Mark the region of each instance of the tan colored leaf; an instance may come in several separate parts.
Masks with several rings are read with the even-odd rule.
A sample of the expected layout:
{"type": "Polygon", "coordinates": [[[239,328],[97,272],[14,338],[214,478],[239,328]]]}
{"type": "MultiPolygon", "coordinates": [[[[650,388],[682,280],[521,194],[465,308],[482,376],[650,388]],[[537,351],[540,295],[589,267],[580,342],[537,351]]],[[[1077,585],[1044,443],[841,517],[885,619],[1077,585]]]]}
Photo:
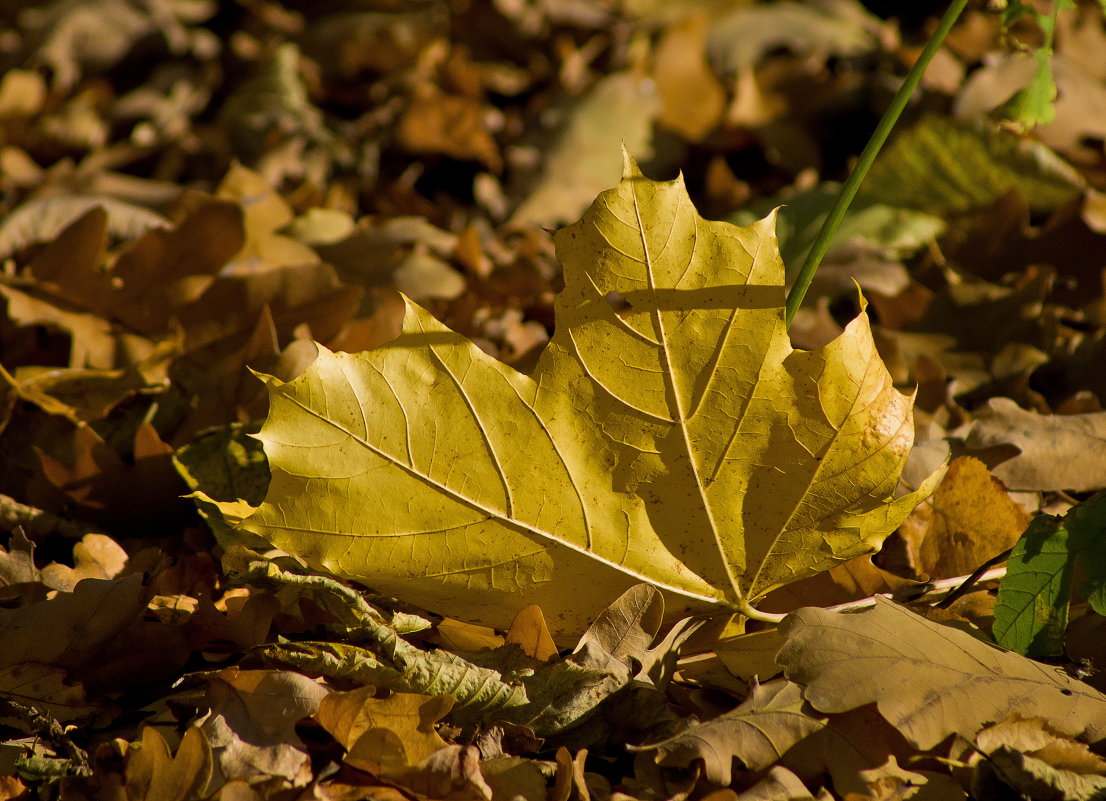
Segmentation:
{"type": "Polygon", "coordinates": [[[649,182],[630,161],[620,186],[602,194],[582,221],[556,235],[566,283],[557,301],[557,331],[530,376],[494,360],[409,301],[401,336],[364,355],[323,351],[307,372],[289,383],[267,378],[272,409],[260,435],[273,473],[266,500],[242,527],[331,571],[456,617],[505,628],[520,607],[536,602],[555,635],[579,633],[617,594],[644,580],[662,590],[670,617],[711,607],[749,612],[751,603],[772,589],[874,550],[938,480],[935,475],[913,494],[892,498],[913,438],[910,399],[893,388],[862,313],[836,341],[815,352],[792,350],[783,321],[783,275],[770,218],[745,229],[704,221],[692,208],[681,182],[649,182]]]}
{"type": "Polygon", "coordinates": [[[242,206],[245,240],[241,249],[231,260],[230,269],[235,271],[271,269],[275,267],[304,265],[319,262],[319,257],[311,248],[295,239],[276,232],[288,225],[293,219],[292,210],[261,175],[239,164],[234,164],[220,182],[217,197],[239,202],[242,206]]]}
{"type": "Polygon", "coordinates": [[[628,151],[645,157],[650,153],[653,122],[659,111],[660,104],[652,81],[629,71],[610,73],[597,82],[568,112],[568,120],[549,150],[541,175],[531,193],[519,206],[512,218],[515,223],[547,226],[561,224],[577,218],[595,196],[618,179],[618,155],[620,144],[628,151]]]}
{"type": "Polygon", "coordinates": [[[718,657],[727,670],[746,681],[754,679],[765,681],[778,675],[782,671],[775,661],[776,654],[786,641],[775,626],[747,634],[724,638],[715,645],[715,651],[718,657]]]}
{"type": "Polygon", "coordinates": [[[271,670],[243,670],[228,667],[210,678],[204,704],[210,709],[198,724],[210,744],[214,757],[214,787],[236,778],[256,782],[261,777],[277,778],[285,786],[304,786],[311,778],[310,760],[295,732],[296,722],[315,713],[328,690],[316,682],[297,673],[271,670]]]}
{"type": "Polygon", "coordinates": [[[1039,719],[1024,719],[1016,716],[983,729],[974,740],[974,747],[984,754],[988,754],[1004,746],[1040,760],[1060,770],[1068,770],[1082,774],[1106,775],[1106,759],[1092,752],[1086,744],[1055,734],[1039,719]]]}
{"type": "Polygon", "coordinates": [[[736,801],[805,801],[814,798],[801,780],[785,767],[774,765],[767,772],[754,786],[734,796],[722,795],[717,796],[713,794],[705,798],[716,801],[727,801],[731,797],[736,801]]]}
{"type": "Polygon", "coordinates": [[[1006,719],[1011,713],[1042,718],[1056,731],[1094,743],[1106,735],[1106,696],[1056,669],[993,646],[959,629],[932,622],[879,597],[874,608],[858,614],[837,613],[811,607],[792,612],[780,626],[788,641],[777,657],[788,678],[806,685],[804,696],[817,710],[828,713],[843,712],[871,704],[916,747],[926,751],[954,733],[970,739],[988,723],[1006,719]]]}
{"type": "Polygon", "coordinates": [[[18,584],[35,583],[40,580],[40,572],[33,562],[34,544],[26,535],[22,527],[18,525],[11,535],[7,550],[0,545],[0,586],[6,587],[18,584]]]}
{"type": "Polygon", "coordinates": [[[1106,776],[1099,774],[1090,775],[1052,766],[1047,762],[1008,746],[1001,746],[988,754],[987,762],[982,765],[973,784],[977,792],[984,795],[1005,791],[1014,791],[1023,797],[1034,798],[1059,798],[1065,801],[1095,801],[1106,795],[1106,776]],[[979,773],[983,773],[986,778],[980,778],[979,773]]]}
{"type": "Polygon", "coordinates": [[[871,705],[830,716],[825,727],[801,742],[783,758],[782,763],[800,777],[810,781],[817,781],[828,774],[835,792],[847,799],[885,799],[889,801],[917,796],[920,801],[924,799],[947,801],[965,798],[964,793],[951,777],[945,774],[907,769],[917,752],[871,705]]]}
{"type": "Polygon", "coordinates": [[[1057,491],[1090,491],[1106,487],[1106,451],[1101,447],[1106,435],[1106,412],[1065,415],[1044,415],[1022,409],[1009,398],[992,398],[977,415],[965,440],[966,447],[990,464],[993,474],[1012,490],[1057,491]]]}
{"type": "Polygon", "coordinates": [[[696,759],[703,759],[706,778],[713,783],[722,786],[730,784],[733,760],[737,759],[747,770],[758,771],[775,763],[795,744],[818,731],[825,725],[825,719],[805,710],[801,687],[782,678],[763,685],[756,685],[749,697],[736,709],[698,725],[659,743],[630,749],[636,751],[655,751],[655,758],[660,764],[686,766],[696,759]]]}
{"type": "Polygon", "coordinates": [[[110,579],[115,577],[124,569],[128,556],[121,546],[108,536],[94,533],[86,535],[73,549],[73,557],[76,564],[73,568],[57,563],[51,563],[42,569],[42,579],[45,584],[53,589],[71,592],[77,583],[85,578],[110,579]]]}

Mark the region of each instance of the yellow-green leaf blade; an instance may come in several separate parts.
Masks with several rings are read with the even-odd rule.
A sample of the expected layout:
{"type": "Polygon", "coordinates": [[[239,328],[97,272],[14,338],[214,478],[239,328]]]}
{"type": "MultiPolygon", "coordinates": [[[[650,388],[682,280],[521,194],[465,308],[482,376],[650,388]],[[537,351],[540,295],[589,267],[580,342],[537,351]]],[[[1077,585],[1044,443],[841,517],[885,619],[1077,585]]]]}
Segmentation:
{"type": "Polygon", "coordinates": [[[574,630],[619,591],[643,579],[682,592],[700,605],[718,595],[667,552],[646,527],[632,525],[641,515],[640,503],[601,486],[609,454],[593,432],[576,428],[562,397],[486,355],[409,301],[401,337],[364,355],[334,354],[324,349],[303,376],[285,384],[269,378],[271,412],[260,435],[273,472],[267,499],[244,523],[246,529],[329,570],[458,616],[506,624],[521,605],[538,602],[563,630],[574,630]],[[590,588],[582,600],[574,586],[590,588]]]}
{"type": "Polygon", "coordinates": [[[746,228],[702,220],[692,207],[681,182],[647,181],[630,161],[621,184],[600,196],[581,221],[557,234],[558,254],[565,266],[565,290],[558,299],[558,329],[534,377],[573,375],[577,394],[594,393],[586,408],[621,453],[616,474],[624,490],[645,499],[652,528],[686,564],[739,604],[781,585],[874,550],[932,486],[893,503],[890,499],[913,441],[912,400],[896,391],[875,347],[863,312],[836,341],[814,354],[792,351],[783,317],[783,270],[770,217],[746,228]],[[615,309],[610,300],[624,300],[625,308],[615,309]]]}

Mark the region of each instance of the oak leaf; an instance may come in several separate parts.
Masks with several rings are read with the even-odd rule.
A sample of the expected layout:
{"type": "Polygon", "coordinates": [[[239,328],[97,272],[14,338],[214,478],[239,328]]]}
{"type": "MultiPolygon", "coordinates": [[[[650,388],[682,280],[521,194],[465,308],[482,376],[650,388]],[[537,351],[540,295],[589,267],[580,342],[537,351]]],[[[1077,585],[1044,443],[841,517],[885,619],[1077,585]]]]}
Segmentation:
{"type": "Polygon", "coordinates": [[[1014,712],[1023,717],[1039,717],[1055,731],[1094,743],[1106,736],[1106,696],[1054,668],[991,645],[962,630],[932,622],[877,596],[875,608],[853,615],[809,607],[791,613],[780,626],[788,641],[776,657],[788,679],[806,685],[803,696],[815,709],[828,714],[844,712],[871,704],[918,749],[929,750],[953,733],[972,739],[986,724],[1003,720],[1014,712]]]}
{"type": "Polygon", "coordinates": [[[754,771],[766,768],[781,758],[792,746],[825,727],[825,719],[812,713],[804,703],[800,686],[780,678],[763,685],[755,685],[748,699],[738,707],[714,719],[692,727],[660,743],[630,749],[634,751],[655,751],[655,759],[662,764],[686,766],[696,759],[703,759],[706,778],[712,783],[724,786],[731,784],[733,759],[738,759],[748,769],[754,771]]]}
{"type": "Polygon", "coordinates": [[[557,332],[529,376],[496,361],[408,300],[400,337],[365,354],[335,354],[323,349],[312,366],[292,382],[268,378],[270,414],[260,434],[273,475],[265,501],[241,526],[329,571],[461,619],[504,627],[525,604],[539,603],[555,636],[576,634],[619,593],[643,580],[664,591],[669,618],[710,608],[752,612],[751,603],[772,589],[874,550],[933,486],[937,475],[909,496],[892,497],[913,437],[911,399],[893,388],[862,312],[835,341],[812,353],[792,349],[785,327],[783,273],[771,217],[742,229],[698,217],[681,181],[651,182],[629,158],[621,184],[601,194],[581,221],[556,234],[566,286],[557,299],[557,332]]]}

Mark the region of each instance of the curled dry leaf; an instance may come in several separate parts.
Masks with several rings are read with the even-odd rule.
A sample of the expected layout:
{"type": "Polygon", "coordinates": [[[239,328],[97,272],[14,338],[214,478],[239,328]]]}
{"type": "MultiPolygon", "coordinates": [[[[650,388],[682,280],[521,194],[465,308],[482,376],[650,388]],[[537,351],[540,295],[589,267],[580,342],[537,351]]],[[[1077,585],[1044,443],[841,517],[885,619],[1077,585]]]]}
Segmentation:
{"type": "Polygon", "coordinates": [[[494,360],[409,301],[400,337],[366,354],[321,354],[302,376],[284,383],[268,376],[271,412],[260,434],[273,475],[265,501],[241,526],[333,573],[459,618],[505,628],[522,605],[539,603],[555,636],[576,634],[620,592],[643,580],[663,590],[670,618],[710,608],[752,612],[751,602],[773,589],[874,550],[940,478],[935,474],[912,494],[892,497],[913,438],[911,400],[893,388],[862,312],[835,341],[815,352],[792,350],[783,317],[783,270],[769,218],[744,229],[700,219],[680,182],[650,182],[628,159],[623,182],[600,196],[582,221],[557,234],[558,253],[565,265],[565,288],[557,299],[557,331],[530,376],[494,360]]]}

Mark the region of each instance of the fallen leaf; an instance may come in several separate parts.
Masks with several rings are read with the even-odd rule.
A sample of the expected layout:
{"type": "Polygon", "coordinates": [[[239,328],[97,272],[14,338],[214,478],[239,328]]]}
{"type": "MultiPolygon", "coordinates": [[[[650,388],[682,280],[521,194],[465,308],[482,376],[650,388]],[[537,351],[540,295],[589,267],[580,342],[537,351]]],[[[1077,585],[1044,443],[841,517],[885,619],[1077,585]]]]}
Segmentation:
{"type": "Polygon", "coordinates": [[[128,558],[125,550],[111,538],[105,535],[92,533],[87,535],[73,547],[73,557],[76,565],[72,568],[58,563],[51,563],[42,569],[42,582],[53,589],[71,592],[78,582],[86,578],[109,579],[115,578],[123,569],[128,558]]]}
{"type": "Polygon", "coordinates": [[[987,462],[993,474],[1009,488],[1015,490],[1055,491],[1062,490],[1081,492],[1106,488],[1106,451],[1101,447],[1106,435],[1106,412],[1065,415],[1044,415],[1022,409],[1010,398],[992,398],[978,412],[965,438],[965,445],[969,452],[987,462]]]}
{"type": "Polygon", "coordinates": [[[568,112],[568,120],[548,152],[538,183],[517,209],[511,219],[512,223],[545,226],[560,224],[578,218],[597,194],[607,188],[618,179],[617,156],[620,144],[629,152],[646,156],[650,151],[653,122],[659,111],[660,104],[652,81],[629,72],[607,74],[568,112]]]}
{"type": "Polygon", "coordinates": [[[1016,716],[984,729],[974,738],[973,748],[985,755],[1004,747],[1043,761],[1057,769],[1073,771],[1080,774],[1092,774],[1106,776],[1106,759],[1092,752],[1086,744],[1058,735],[1037,719],[1024,719],[1016,716]]]}
{"type": "Polygon", "coordinates": [[[518,645],[529,656],[540,661],[546,661],[556,654],[558,649],[551,637],[540,608],[534,604],[519,611],[505,637],[505,643],[518,645]]]}
{"type": "Polygon", "coordinates": [[[916,755],[903,736],[881,717],[873,706],[865,706],[848,712],[831,715],[824,726],[799,743],[784,756],[781,763],[805,781],[815,782],[828,774],[835,792],[845,799],[885,799],[889,801],[903,797],[916,798],[920,801],[942,801],[965,798],[964,793],[950,776],[932,772],[911,770],[903,766],[916,755]],[[918,788],[912,796],[910,788],[918,788]]]}
{"type": "Polygon", "coordinates": [[[746,770],[756,771],[769,767],[797,743],[821,729],[826,720],[805,710],[801,686],[780,678],[763,685],[755,685],[748,699],[735,709],[716,718],[696,725],[662,742],[629,749],[638,752],[655,752],[654,759],[664,765],[686,766],[696,759],[702,759],[707,779],[714,784],[724,786],[731,784],[733,759],[738,759],[746,770]]]}
{"type": "Polygon", "coordinates": [[[701,220],[688,202],[681,182],[648,182],[630,161],[622,184],[601,196],[583,221],[557,234],[567,285],[558,300],[558,329],[530,377],[488,357],[409,301],[401,337],[365,355],[332,354],[324,350],[303,376],[286,383],[267,377],[272,411],[260,434],[273,473],[265,503],[244,521],[242,527],[329,570],[458,618],[504,627],[527,602],[540,605],[555,635],[575,634],[607,605],[612,594],[644,580],[664,590],[672,620],[688,610],[721,605],[737,611],[774,588],[873,551],[940,478],[935,474],[914,493],[891,499],[913,437],[909,399],[895,390],[877,354],[863,313],[828,347],[811,353],[792,350],[783,323],[782,271],[768,219],[745,230],[701,220]],[[615,292],[629,305],[620,316],[606,299],[615,292]]]}
{"type": "Polygon", "coordinates": [[[26,535],[21,525],[17,526],[11,535],[7,549],[0,546],[0,586],[8,587],[21,584],[33,584],[40,581],[40,573],[34,562],[34,544],[26,535]]]}
{"type": "MultiPolygon", "coordinates": [[[[774,765],[751,787],[733,796],[733,801],[805,801],[814,798],[801,780],[785,767],[774,765]]],[[[730,796],[710,794],[704,798],[713,801],[728,801],[730,796]]]]}
{"type": "Polygon", "coordinates": [[[786,48],[798,54],[821,52],[841,56],[856,56],[873,50],[877,43],[874,33],[879,22],[865,10],[861,4],[851,1],[820,5],[809,5],[797,2],[778,2],[767,5],[741,6],[720,17],[711,27],[709,49],[712,60],[725,76],[754,65],[767,54],[778,48],[786,48]]]}
{"type": "Polygon", "coordinates": [[[988,207],[1015,186],[1027,200],[1034,211],[1051,211],[1079,196],[1084,181],[1074,169],[1045,146],[983,121],[961,122],[931,115],[898,135],[881,153],[868,175],[859,197],[864,201],[922,210],[937,214],[959,214],[988,207]]]}
{"type": "Polygon", "coordinates": [[[213,785],[218,786],[235,779],[244,779],[254,782],[264,778],[275,778],[284,788],[304,786],[311,778],[310,760],[295,732],[296,722],[315,713],[329,691],[318,683],[297,673],[271,670],[243,670],[234,667],[224,669],[209,678],[204,703],[208,710],[197,724],[211,746],[213,757],[213,785]]]}
{"type": "Polygon", "coordinates": [[[454,703],[449,696],[431,696],[408,693],[393,693],[386,698],[376,699],[377,689],[371,686],[347,692],[333,692],[323,698],[313,716],[347,750],[346,763],[376,775],[393,776],[418,763],[448,744],[437,733],[435,726],[449,711],[454,703]]]}
{"type": "Polygon", "coordinates": [[[931,499],[932,514],[915,562],[916,569],[932,578],[945,578],[969,574],[985,562],[1013,546],[1029,523],[1029,516],[1010,497],[1001,483],[990,474],[984,464],[977,459],[964,456],[954,460],[931,499]]]}
{"type": "Polygon", "coordinates": [[[658,122],[691,142],[698,142],[704,139],[721,120],[725,108],[726,92],[706,61],[706,49],[709,21],[706,13],[694,12],[682,20],[674,23],[665,30],[656,48],[653,71],[661,104],[658,122]]]}
{"type": "Polygon", "coordinates": [[[1050,667],[1000,649],[955,628],[931,622],[877,596],[875,608],[854,615],[807,607],[790,614],[780,626],[788,641],[777,655],[787,678],[805,685],[804,696],[816,710],[827,713],[845,712],[874,702],[881,715],[919,749],[929,750],[953,733],[970,739],[987,724],[1002,720],[1013,713],[1041,718],[1059,732],[1094,743],[1106,736],[1106,696],[1050,667]]]}
{"type": "Polygon", "coordinates": [[[1085,774],[1052,766],[1047,762],[1008,746],[1001,746],[989,752],[987,760],[980,765],[973,780],[973,792],[978,796],[1001,792],[1016,792],[1024,797],[1041,798],[1061,798],[1067,801],[1093,801],[1106,794],[1106,776],[1085,774]]]}
{"type": "Polygon", "coordinates": [[[413,153],[441,153],[457,159],[478,161],[494,173],[502,172],[503,162],[498,146],[489,129],[488,120],[495,111],[474,98],[445,94],[430,83],[415,88],[411,102],[397,125],[396,136],[399,143],[413,153]]]}
{"type": "Polygon", "coordinates": [[[183,801],[204,795],[212,774],[212,752],[206,738],[198,728],[189,727],[185,732],[176,753],[172,754],[162,735],[152,726],[145,726],[139,743],[128,748],[125,770],[126,801],[183,801]]]}

